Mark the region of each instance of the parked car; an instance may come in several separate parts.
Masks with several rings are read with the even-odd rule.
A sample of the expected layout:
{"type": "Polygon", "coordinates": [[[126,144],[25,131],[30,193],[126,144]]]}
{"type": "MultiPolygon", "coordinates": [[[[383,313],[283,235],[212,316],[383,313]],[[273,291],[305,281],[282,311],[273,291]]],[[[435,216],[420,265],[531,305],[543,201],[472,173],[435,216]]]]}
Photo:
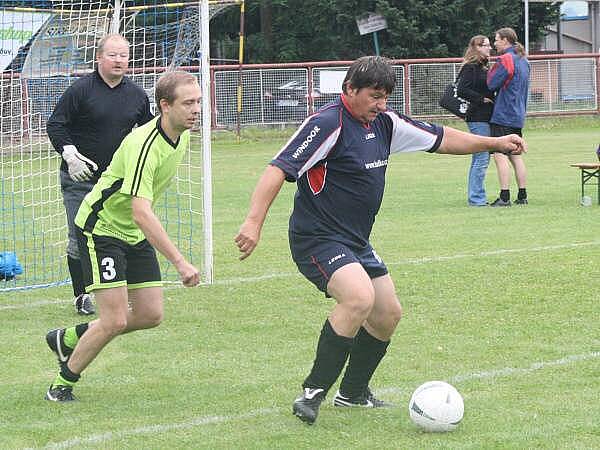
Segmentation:
{"type": "MultiPolygon", "coordinates": [[[[306,85],[302,82],[293,80],[264,93],[264,113],[265,121],[269,123],[297,123],[303,121],[309,113],[308,91],[306,85]]],[[[321,96],[319,89],[313,89],[312,94],[312,98],[317,98],[321,96]]]]}

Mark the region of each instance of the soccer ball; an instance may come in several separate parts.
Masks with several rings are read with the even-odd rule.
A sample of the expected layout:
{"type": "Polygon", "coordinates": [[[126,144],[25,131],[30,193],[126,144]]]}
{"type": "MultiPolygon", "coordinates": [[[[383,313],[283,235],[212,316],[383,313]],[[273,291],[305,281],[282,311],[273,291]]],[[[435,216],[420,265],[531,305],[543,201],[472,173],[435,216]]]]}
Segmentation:
{"type": "Polygon", "coordinates": [[[409,412],[411,420],[419,427],[428,432],[445,432],[454,430],[463,418],[464,410],[464,404],[463,399],[459,392],[451,385],[442,381],[429,381],[418,387],[414,392],[409,403],[409,412]]]}

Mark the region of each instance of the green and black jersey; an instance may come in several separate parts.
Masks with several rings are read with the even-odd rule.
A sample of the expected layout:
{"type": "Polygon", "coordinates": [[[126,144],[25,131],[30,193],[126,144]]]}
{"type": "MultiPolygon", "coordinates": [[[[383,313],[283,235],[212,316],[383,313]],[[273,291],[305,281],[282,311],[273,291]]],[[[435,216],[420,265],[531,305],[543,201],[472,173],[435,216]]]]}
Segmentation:
{"type": "Polygon", "coordinates": [[[132,215],[132,197],[143,197],[154,203],[168,187],[189,145],[190,134],[189,130],[184,131],[176,143],[172,142],[160,127],[160,116],[133,130],[124,140],[114,155],[110,164],[90,193],[87,194],[78,211],[75,222],[79,228],[96,235],[114,237],[134,245],[146,238],[134,221],[132,215]]]}

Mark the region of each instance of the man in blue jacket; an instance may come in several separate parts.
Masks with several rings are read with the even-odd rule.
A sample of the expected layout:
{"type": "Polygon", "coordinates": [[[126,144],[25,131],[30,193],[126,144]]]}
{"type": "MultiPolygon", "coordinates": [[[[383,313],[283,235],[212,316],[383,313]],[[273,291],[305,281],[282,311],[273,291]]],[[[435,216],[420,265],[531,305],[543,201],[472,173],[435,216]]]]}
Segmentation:
{"type": "MultiPolygon", "coordinates": [[[[517,40],[516,32],[511,28],[502,28],[496,31],[494,45],[500,56],[488,74],[487,79],[488,88],[496,93],[495,105],[490,122],[490,136],[497,137],[512,134],[521,136],[526,114],[530,67],[525,55],[525,49],[517,40]]],[[[510,195],[510,163],[513,167],[519,191],[515,204],[524,205],[528,204],[526,188],[527,171],[521,154],[507,155],[499,153],[494,153],[494,159],[496,164],[501,191],[498,198],[490,205],[494,207],[511,206],[510,195]]]]}

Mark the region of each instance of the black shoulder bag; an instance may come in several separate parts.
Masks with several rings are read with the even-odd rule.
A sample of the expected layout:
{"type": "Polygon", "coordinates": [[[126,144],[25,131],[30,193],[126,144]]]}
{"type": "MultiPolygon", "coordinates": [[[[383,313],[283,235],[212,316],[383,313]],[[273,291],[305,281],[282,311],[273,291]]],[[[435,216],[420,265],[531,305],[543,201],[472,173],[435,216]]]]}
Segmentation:
{"type": "Polygon", "coordinates": [[[458,81],[462,73],[462,68],[455,81],[446,85],[442,95],[439,101],[440,106],[454,115],[464,120],[470,104],[468,100],[462,98],[457,95],[457,87],[458,81]]]}

